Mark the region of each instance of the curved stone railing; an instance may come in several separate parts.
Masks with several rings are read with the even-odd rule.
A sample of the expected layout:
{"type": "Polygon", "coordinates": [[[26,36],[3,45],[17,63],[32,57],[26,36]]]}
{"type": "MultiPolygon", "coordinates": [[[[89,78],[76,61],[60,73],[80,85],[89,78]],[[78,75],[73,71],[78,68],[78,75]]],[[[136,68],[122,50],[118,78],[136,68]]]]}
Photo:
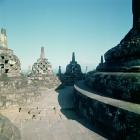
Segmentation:
{"type": "Polygon", "coordinates": [[[92,92],[88,91],[82,87],[83,86],[77,85],[75,84],[74,86],[75,90],[82,94],[82,95],[86,96],[90,98],[106,104],[109,105],[119,108],[135,113],[140,115],[140,104],[137,104],[133,103],[120,100],[107,97],[96,94],[92,92]]]}

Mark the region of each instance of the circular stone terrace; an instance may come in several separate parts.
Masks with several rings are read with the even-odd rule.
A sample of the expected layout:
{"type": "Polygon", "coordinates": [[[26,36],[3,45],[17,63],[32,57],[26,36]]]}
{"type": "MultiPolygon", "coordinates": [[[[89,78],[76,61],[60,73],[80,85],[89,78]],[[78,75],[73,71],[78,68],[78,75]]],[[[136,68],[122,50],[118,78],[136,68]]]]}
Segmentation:
{"type": "MultiPolygon", "coordinates": [[[[14,126],[16,126],[19,131],[21,136],[21,140],[103,140],[107,139],[90,129],[92,128],[89,127],[87,122],[84,123],[87,125],[83,125],[83,120],[76,115],[73,110],[74,104],[72,98],[73,100],[73,88],[71,87],[66,87],[66,88],[56,91],[53,89],[45,89],[45,88],[40,90],[40,96],[31,104],[18,107],[16,106],[11,108],[5,109],[0,111],[2,115],[9,119],[14,126]]],[[[13,140],[15,139],[10,138],[9,139],[9,140],[13,140]]]]}

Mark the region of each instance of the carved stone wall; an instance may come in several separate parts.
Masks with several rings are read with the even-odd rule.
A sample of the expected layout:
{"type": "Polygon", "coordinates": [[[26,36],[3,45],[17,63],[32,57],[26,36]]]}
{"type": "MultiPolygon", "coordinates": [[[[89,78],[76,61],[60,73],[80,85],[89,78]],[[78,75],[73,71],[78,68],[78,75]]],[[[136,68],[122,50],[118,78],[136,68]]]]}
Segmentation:
{"type": "Polygon", "coordinates": [[[82,95],[82,94],[75,90],[75,106],[76,110],[79,115],[84,117],[90,121],[94,126],[95,128],[107,136],[108,139],[113,140],[131,140],[131,139],[135,140],[139,140],[140,134],[140,115],[134,113],[109,105],[103,103],[96,100],[91,99],[86,96],[82,95]]]}

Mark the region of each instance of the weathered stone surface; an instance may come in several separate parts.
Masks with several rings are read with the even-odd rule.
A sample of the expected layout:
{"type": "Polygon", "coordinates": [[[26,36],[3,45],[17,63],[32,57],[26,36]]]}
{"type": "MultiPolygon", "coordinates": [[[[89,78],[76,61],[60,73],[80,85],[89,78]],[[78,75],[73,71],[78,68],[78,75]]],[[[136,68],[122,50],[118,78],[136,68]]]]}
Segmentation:
{"type": "Polygon", "coordinates": [[[26,77],[22,78],[24,77],[19,77],[17,78],[8,78],[8,80],[0,80],[0,109],[9,108],[7,107],[16,106],[14,105],[18,106],[26,104],[32,102],[32,99],[37,97],[38,95],[39,97],[39,88],[37,84],[32,82],[29,85],[28,80],[26,77]]]}
{"type": "Polygon", "coordinates": [[[117,139],[124,140],[131,140],[131,139],[135,140],[139,140],[140,134],[140,115],[115,107],[111,106],[112,105],[105,104],[96,100],[94,100],[86,96],[85,96],[77,91],[75,91],[75,106],[78,114],[82,115],[83,116],[93,123],[93,125],[100,129],[103,133],[107,135],[108,139],[115,140],[119,140],[117,139]]]}
{"type": "Polygon", "coordinates": [[[133,0],[132,3],[133,7],[132,5],[133,17],[133,27],[135,27],[139,29],[140,29],[140,1],[138,0],[133,0]]]}
{"type": "Polygon", "coordinates": [[[115,73],[99,72],[95,72],[86,76],[85,84],[93,90],[98,91],[97,93],[101,95],[106,96],[113,98],[129,101],[137,103],[140,103],[140,74],[138,73],[115,73]]]}
{"type": "Polygon", "coordinates": [[[131,30],[126,36],[120,43],[120,44],[115,47],[111,49],[107,52],[105,54],[105,61],[106,61],[103,67],[105,70],[106,72],[106,69],[110,69],[108,67],[112,68],[114,71],[116,65],[117,68],[118,66],[118,70],[124,67],[129,67],[127,68],[134,66],[139,66],[140,64],[140,55],[139,57],[140,51],[140,33],[135,29],[131,29],[131,30]],[[114,66],[114,69],[113,68],[114,66]]]}
{"type": "Polygon", "coordinates": [[[21,138],[20,133],[17,127],[14,126],[8,119],[1,115],[0,116],[0,140],[20,140],[21,138]]]}
{"type": "MultiPolygon", "coordinates": [[[[16,106],[2,110],[0,110],[1,114],[2,114],[12,121],[13,124],[17,126],[17,127],[20,131],[21,136],[21,140],[94,140],[105,140],[107,139],[97,133],[88,129],[88,127],[82,125],[83,119],[77,116],[74,111],[73,108],[73,87],[69,86],[56,92],[54,89],[49,89],[45,87],[40,89],[40,96],[39,96],[29,104],[21,105],[20,108],[16,106]]],[[[91,125],[87,122],[86,120],[86,124],[91,125]]]]}
{"type": "Polygon", "coordinates": [[[2,28],[1,30],[0,37],[0,47],[5,48],[7,48],[7,40],[6,29],[2,28]]]}

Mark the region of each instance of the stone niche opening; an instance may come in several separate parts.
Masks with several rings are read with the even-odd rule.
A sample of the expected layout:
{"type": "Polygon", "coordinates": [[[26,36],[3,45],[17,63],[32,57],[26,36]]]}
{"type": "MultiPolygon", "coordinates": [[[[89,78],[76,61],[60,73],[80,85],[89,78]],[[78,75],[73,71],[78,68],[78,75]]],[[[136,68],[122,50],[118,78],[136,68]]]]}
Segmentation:
{"type": "Polygon", "coordinates": [[[5,60],[5,64],[8,64],[8,61],[10,60],[5,60]]]}
{"type": "Polygon", "coordinates": [[[4,68],[4,64],[1,64],[1,68],[4,68]]]}
{"type": "Polygon", "coordinates": [[[5,69],[5,73],[8,73],[9,69],[5,69]]]}
{"type": "Polygon", "coordinates": [[[2,59],[4,59],[4,56],[1,56],[2,59]]]}

